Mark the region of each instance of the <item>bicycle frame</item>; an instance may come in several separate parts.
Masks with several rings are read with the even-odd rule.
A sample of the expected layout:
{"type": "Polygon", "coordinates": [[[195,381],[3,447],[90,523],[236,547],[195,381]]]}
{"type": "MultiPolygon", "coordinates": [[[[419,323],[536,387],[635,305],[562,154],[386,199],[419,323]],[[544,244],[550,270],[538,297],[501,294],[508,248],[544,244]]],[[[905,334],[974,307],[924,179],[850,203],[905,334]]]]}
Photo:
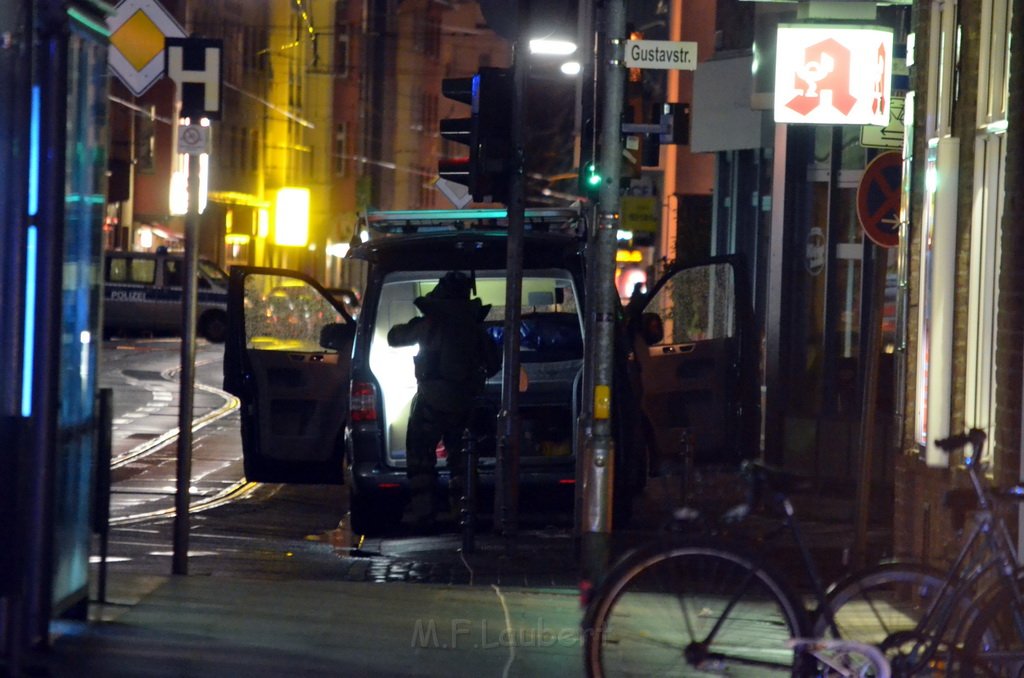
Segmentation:
{"type": "MultiPolygon", "coordinates": [[[[994,524],[999,521],[988,511],[979,514],[970,534],[946,574],[935,598],[928,606],[914,631],[914,641],[909,654],[909,665],[901,668],[913,673],[933,659],[958,609],[958,604],[966,600],[976,600],[979,594],[991,587],[986,586],[976,591],[979,582],[999,564],[995,559],[982,559],[980,554],[1001,551],[1000,545],[992,542],[996,536],[991,531],[994,524]]],[[[971,616],[958,620],[953,636],[954,641],[959,641],[971,616]]]]}
{"type": "MultiPolygon", "coordinates": [[[[979,601],[990,601],[1007,592],[1011,593],[1017,610],[1024,601],[1018,574],[1024,572],[1018,567],[1013,543],[1004,520],[996,511],[994,495],[982,481],[979,470],[985,433],[975,430],[964,436],[955,436],[936,443],[950,451],[963,448],[968,442],[973,446],[972,455],[964,461],[977,502],[973,525],[956,558],[948,568],[938,592],[912,631],[913,644],[908,646],[910,651],[899,660],[908,663],[898,669],[914,674],[934,658],[948,631],[954,631],[951,640],[953,648],[962,642],[966,632],[980,611],[979,601]],[[972,613],[951,624],[964,601],[969,601],[972,613]]],[[[1015,615],[1016,632],[1024,637],[1024,621],[1015,615]]]]}
{"type": "MultiPolygon", "coordinates": [[[[890,665],[878,648],[863,642],[810,635],[808,601],[791,588],[792,577],[777,572],[764,549],[750,550],[736,540],[730,526],[741,522],[758,532],[761,541],[777,545],[789,533],[819,609],[828,609],[828,594],[782,482],[790,474],[749,462],[741,474],[748,487],[747,501],[731,509],[710,525],[698,520],[699,534],[669,534],[667,540],[651,542],[626,554],[589,599],[583,621],[585,662],[589,676],[604,676],[604,648],[642,647],[649,642],[653,656],[640,649],[626,650],[627,655],[614,655],[616,663],[634,651],[638,666],[648,662],[682,662],[698,671],[722,672],[732,667],[763,668],[765,673],[791,671],[794,676],[861,677],[867,669],[878,678],[890,677],[890,665]],[[666,627],[657,623],[674,617],[678,605],[679,644],[662,634],[666,627]],[[746,520],[754,509],[762,508],[770,514],[770,523],[760,526],[746,520]],[[756,628],[757,605],[762,605],[772,621],[756,628]],[[667,618],[660,618],[658,595],[667,592],[663,599],[667,618]],[[709,582],[700,575],[705,562],[711,566],[709,582]],[[682,579],[676,580],[673,562],[684,569],[682,579]],[[648,614],[655,625],[647,632],[643,622],[648,614]],[[686,601],[708,597],[693,608],[686,601]],[[718,576],[724,588],[718,589],[714,581],[718,576]],[[611,618],[612,638],[606,646],[611,618]],[[620,618],[616,610],[626,609],[620,618]],[[691,590],[684,582],[696,584],[691,590]]],[[[684,507],[673,514],[677,528],[700,517],[700,512],[684,507]]]]}
{"type": "MultiPolygon", "coordinates": [[[[770,488],[771,496],[764,502],[770,509],[781,513],[781,523],[768,532],[768,540],[774,541],[781,532],[787,531],[799,554],[804,573],[810,581],[812,593],[816,603],[816,609],[807,611],[824,616],[835,639],[809,638],[793,638],[790,643],[801,656],[810,656],[836,671],[841,671],[842,657],[857,654],[866,658],[875,667],[879,678],[890,676],[888,662],[875,647],[866,644],[842,640],[828,598],[826,586],[803,534],[792,502],[784,492],[770,488]]],[[[752,496],[748,502],[727,512],[725,522],[738,521],[746,518],[756,504],[764,485],[771,483],[765,477],[752,480],[752,496]]],[[[719,621],[708,635],[704,642],[710,642],[731,610],[731,603],[719,621]]],[[[763,562],[768,559],[763,553],[757,559],[763,562]]],[[[743,594],[742,587],[738,594],[743,594]]]]}

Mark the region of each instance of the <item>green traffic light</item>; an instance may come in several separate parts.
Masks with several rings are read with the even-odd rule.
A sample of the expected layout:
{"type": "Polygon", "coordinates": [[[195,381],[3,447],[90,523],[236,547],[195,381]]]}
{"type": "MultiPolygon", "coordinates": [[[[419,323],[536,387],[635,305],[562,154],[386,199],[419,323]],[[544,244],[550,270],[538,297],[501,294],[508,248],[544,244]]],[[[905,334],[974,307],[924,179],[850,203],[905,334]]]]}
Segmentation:
{"type": "Polygon", "coordinates": [[[591,187],[596,187],[600,185],[602,181],[602,179],[595,166],[591,164],[587,168],[586,184],[591,187]]]}

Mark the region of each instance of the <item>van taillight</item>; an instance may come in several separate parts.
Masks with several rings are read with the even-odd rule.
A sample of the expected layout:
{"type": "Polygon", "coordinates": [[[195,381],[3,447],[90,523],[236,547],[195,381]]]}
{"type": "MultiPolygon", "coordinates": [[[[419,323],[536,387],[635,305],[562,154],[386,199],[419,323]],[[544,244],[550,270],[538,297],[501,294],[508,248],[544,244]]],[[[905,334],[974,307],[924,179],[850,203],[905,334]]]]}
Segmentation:
{"type": "Polygon", "coordinates": [[[376,399],[376,390],[373,384],[363,382],[353,382],[350,394],[350,408],[351,420],[355,422],[377,421],[376,399]]]}

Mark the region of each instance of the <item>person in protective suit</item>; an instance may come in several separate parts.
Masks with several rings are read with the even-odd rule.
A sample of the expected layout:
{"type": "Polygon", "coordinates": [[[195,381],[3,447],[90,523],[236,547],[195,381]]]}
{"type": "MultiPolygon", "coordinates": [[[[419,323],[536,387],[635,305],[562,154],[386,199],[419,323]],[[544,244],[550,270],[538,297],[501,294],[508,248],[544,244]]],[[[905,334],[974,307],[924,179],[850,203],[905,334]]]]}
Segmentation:
{"type": "Polygon", "coordinates": [[[498,347],[486,332],[483,323],[491,307],[470,296],[473,281],[465,273],[455,271],[444,274],[434,289],[413,301],[423,315],[391,328],[386,339],[392,347],[419,345],[419,351],[414,360],[417,391],[412,403],[407,433],[407,472],[411,496],[404,520],[415,528],[426,529],[433,527],[436,513],[435,498],[437,484],[436,449],[438,441],[443,440],[451,476],[449,495],[455,501],[462,494],[465,478],[465,461],[462,448],[462,435],[469,421],[475,397],[482,392],[487,379],[499,370],[501,357],[498,347]]]}

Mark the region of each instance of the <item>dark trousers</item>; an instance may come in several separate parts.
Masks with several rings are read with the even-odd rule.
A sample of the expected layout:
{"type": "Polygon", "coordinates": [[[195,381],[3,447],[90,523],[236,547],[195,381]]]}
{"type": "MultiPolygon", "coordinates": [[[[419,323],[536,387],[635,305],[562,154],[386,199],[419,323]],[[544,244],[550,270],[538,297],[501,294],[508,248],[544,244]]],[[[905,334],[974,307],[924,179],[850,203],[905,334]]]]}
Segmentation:
{"type": "Polygon", "coordinates": [[[461,477],[465,475],[465,460],[462,448],[462,436],[469,420],[471,405],[454,411],[442,410],[423,402],[417,395],[412,403],[406,441],[407,453],[407,475],[411,482],[416,478],[428,477],[432,479],[436,477],[436,448],[439,441],[443,440],[447,455],[448,466],[453,477],[461,477]]]}

